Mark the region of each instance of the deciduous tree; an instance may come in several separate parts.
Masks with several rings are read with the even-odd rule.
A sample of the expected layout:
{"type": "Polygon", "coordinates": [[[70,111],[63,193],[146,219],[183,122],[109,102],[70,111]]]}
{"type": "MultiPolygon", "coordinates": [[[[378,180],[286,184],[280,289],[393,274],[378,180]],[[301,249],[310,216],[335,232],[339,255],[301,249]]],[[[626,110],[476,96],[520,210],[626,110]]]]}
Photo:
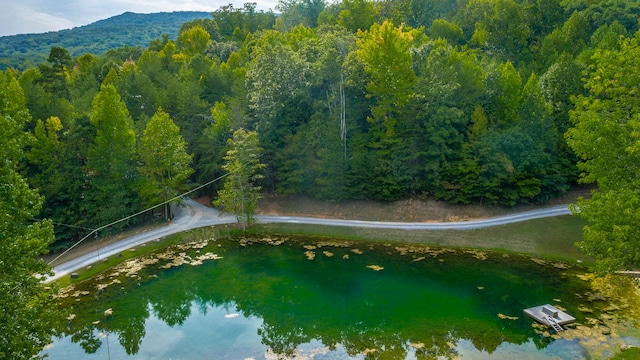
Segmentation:
{"type": "Polygon", "coordinates": [[[178,41],[181,47],[186,61],[195,55],[204,53],[204,52],[211,41],[210,34],[206,30],[199,26],[195,26],[181,33],[178,39],[178,41]]]}
{"type": "Polygon", "coordinates": [[[226,162],[222,168],[230,174],[225,178],[224,188],[218,192],[218,199],[214,200],[214,205],[222,208],[223,212],[235,214],[236,218],[243,229],[254,221],[254,216],[261,187],[256,183],[263,178],[262,171],[266,166],[260,162],[261,151],[257,133],[240,128],[233,133],[233,137],[228,142],[231,148],[225,157],[226,162]]]}
{"type": "Polygon", "coordinates": [[[594,256],[597,260],[597,270],[604,272],[637,268],[640,264],[640,185],[640,76],[640,65],[637,60],[640,56],[640,34],[633,38],[623,40],[620,51],[606,50],[594,55],[595,67],[587,80],[588,95],[577,97],[575,101],[576,109],[570,114],[574,126],[566,134],[568,143],[581,159],[577,166],[583,171],[581,181],[585,183],[597,183],[598,190],[593,191],[591,199],[578,201],[574,211],[589,223],[583,230],[584,240],[577,244],[586,254],[594,256]]]}
{"type": "MultiPolygon", "coordinates": [[[[201,183],[207,182],[222,175],[222,169],[223,159],[228,149],[227,141],[232,135],[232,118],[231,111],[224,102],[216,102],[211,109],[211,123],[204,131],[197,143],[196,150],[196,158],[198,156],[197,181],[201,183]]],[[[213,186],[217,186],[214,182],[213,186]]]]}
{"type": "MultiPolygon", "coordinates": [[[[181,135],[180,130],[167,113],[159,109],[149,121],[140,140],[139,155],[142,165],[138,168],[143,178],[143,186],[141,190],[141,196],[151,205],[159,203],[178,194],[187,178],[194,172],[190,166],[193,156],[187,153],[185,141],[181,135]]],[[[168,207],[165,203],[165,219],[169,218],[168,207]]]]}
{"type": "Polygon", "coordinates": [[[51,289],[44,286],[42,276],[50,272],[50,268],[38,256],[47,252],[47,247],[53,240],[53,229],[50,221],[34,221],[39,215],[43,198],[27,184],[16,168],[23,155],[23,148],[29,138],[23,129],[30,118],[23,93],[16,79],[8,71],[0,75],[0,160],[0,251],[0,351],[0,359],[31,359],[38,354],[56,332],[56,326],[60,324],[59,311],[51,289]]]}
{"type": "Polygon", "coordinates": [[[375,198],[382,200],[394,200],[406,194],[407,184],[410,180],[405,171],[406,160],[402,155],[402,151],[397,151],[396,146],[402,147],[402,139],[398,132],[405,124],[398,124],[399,115],[410,101],[413,94],[411,90],[417,77],[412,68],[412,58],[410,47],[416,36],[420,35],[419,31],[394,26],[391,22],[385,21],[382,25],[374,24],[368,32],[358,31],[356,56],[363,65],[364,72],[368,78],[366,86],[367,96],[372,100],[371,109],[371,116],[367,119],[369,123],[370,146],[376,154],[377,162],[374,167],[372,193],[375,198]]]}
{"type": "Polygon", "coordinates": [[[355,33],[360,30],[365,31],[369,29],[374,23],[377,16],[377,11],[375,7],[375,3],[367,0],[345,0],[340,3],[340,10],[338,18],[338,24],[355,33]]]}

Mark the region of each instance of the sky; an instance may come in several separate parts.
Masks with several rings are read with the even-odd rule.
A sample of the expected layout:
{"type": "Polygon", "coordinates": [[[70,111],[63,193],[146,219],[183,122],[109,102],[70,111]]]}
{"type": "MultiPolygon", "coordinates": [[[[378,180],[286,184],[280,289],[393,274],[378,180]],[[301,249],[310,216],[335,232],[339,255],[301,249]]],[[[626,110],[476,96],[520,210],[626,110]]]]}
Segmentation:
{"type": "Polygon", "coordinates": [[[0,36],[56,31],[85,25],[127,12],[146,13],[181,11],[203,11],[212,12],[225,5],[232,4],[236,7],[242,7],[245,2],[256,2],[258,10],[274,10],[278,0],[123,0],[0,0],[0,36]]]}

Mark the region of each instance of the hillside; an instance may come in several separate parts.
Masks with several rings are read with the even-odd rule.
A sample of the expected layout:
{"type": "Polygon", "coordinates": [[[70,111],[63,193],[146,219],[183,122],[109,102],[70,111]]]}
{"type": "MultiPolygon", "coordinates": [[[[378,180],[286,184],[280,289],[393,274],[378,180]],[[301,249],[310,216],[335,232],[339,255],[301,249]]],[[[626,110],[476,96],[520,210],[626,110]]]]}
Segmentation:
{"type": "Polygon", "coordinates": [[[65,48],[73,57],[89,53],[99,55],[110,49],[118,48],[126,45],[133,46],[147,47],[152,40],[160,38],[162,34],[167,34],[170,39],[175,39],[182,24],[200,18],[206,18],[211,15],[206,12],[198,12],[170,12],[147,14],[140,14],[128,12],[84,26],[66,30],[37,34],[30,34],[6,36],[0,37],[0,69],[14,68],[23,69],[46,60],[52,47],[57,46],[65,48]]]}

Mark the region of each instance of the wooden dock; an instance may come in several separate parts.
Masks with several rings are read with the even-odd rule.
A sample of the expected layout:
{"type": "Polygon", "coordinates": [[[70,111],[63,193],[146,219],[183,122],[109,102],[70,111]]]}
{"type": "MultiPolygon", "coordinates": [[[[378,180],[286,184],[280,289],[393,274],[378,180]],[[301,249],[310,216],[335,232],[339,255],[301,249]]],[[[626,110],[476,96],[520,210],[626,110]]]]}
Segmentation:
{"type": "Polygon", "coordinates": [[[539,322],[552,328],[557,332],[564,330],[562,325],[575,321],[575,318],[564,312],[549,304],[542,305],[524,310],[524,313],[528,316],[539,322]]]}

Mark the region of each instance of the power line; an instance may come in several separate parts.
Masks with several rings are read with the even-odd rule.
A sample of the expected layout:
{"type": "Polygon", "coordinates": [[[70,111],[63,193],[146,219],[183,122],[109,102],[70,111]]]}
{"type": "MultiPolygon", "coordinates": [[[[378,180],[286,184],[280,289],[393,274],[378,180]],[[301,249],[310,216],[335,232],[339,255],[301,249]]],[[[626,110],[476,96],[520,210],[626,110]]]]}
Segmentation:
{"type": "MultiPolygon", "coordinates": [[[[73,225],[50,221],[53,225],[69,227],[71,228],[75,228],[87,230],[94,230],[93,228],[89,228],[73,225]]],[[[40,219],[32,218],[30,220],[38,222],[38,221],[42,221],[44,219],[40,219]]]]}
{"type": "Polygon", "coordinates": [[[50,265],[57,260],[81,243],[93,234],[97,234],[97,232],[121,222],[127,220],[151,210],[169,203],[174,201],[187,195],[224,178],[230,175],[232,173],[230,172],[195,188],[172,198],[163,202],[148,208],[105,225],[99,227],[94,229],[89,230],[93,230],[85,236],[62,253],[48,263],[50,265]]]}

